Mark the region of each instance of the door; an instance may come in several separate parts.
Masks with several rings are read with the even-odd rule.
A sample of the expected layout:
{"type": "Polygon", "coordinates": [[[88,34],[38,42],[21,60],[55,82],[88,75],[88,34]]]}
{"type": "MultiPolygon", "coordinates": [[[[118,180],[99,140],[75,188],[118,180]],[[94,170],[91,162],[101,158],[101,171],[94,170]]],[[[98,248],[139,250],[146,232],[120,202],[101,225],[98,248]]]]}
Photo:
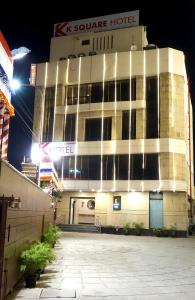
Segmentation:
{"type": "Polygon", "coordinates": [[[162,193],[152,192],[154,193],[149,193],[149,218],[150,228],[162,228],[163,226],[163,193],[162,193]]]}
{"type": "Polygon", "coordinates": [[[94,224],[95,222],[95,198],[81,197],[74,197],[76,198],[71,198],[71,202],[70,209],[71,207],[70,214],[70,224],[94,224]]]}

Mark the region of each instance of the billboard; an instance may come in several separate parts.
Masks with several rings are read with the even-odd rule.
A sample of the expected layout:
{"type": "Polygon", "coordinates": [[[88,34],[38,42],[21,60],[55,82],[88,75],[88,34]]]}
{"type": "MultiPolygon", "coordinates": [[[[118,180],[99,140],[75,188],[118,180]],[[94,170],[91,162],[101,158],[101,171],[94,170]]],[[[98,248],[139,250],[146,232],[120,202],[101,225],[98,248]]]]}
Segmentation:
{"type": "Polygon", "coordinates": [[[11,53],[8,45],[2,33],[0,31],[0,87],[1,97],[5,99],[6,101],[10,102],[11,100],[11,94],[10,81],[12,80],[13,72],[13,61],[11,53]]]}
{"type": "Polygon", "coordinates": [[[127,12],[116,14],[87,19],[80,20],[67,22],[58,23],[54,25],[54,37],[65,36],[81,33],[106,31],[128,27],[137,26],[139,25],[139,11],[137,10],[135,11],[127,12]]]}

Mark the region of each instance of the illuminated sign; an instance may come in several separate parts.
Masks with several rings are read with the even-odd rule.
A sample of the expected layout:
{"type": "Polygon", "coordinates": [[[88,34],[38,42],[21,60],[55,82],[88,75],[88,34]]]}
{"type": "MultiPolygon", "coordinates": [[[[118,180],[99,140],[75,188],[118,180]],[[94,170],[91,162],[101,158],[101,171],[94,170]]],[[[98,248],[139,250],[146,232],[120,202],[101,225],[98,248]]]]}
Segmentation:
{"type": "Polygon", "coordinates": [[[47,155],[51,157],[51,158],[55,160],[55,158],[62,156],[71,156],[75,154],[75,143],[67,142],[53,142],[51,143],[41,143],[40,146],[40,150],[43,155],[47,155]]]}
{"type": "Polygon", "coordinates": [[[121,210],[121,196],[114,196],[113,199],[113,210],[118,210],[116,211],[121,210]]]}
{"type": "Polygon", "coordinates": [[[128,12],[117,14],[104,16],[93,18],[74,21],[68,22],[58,23],[54,25],[54,37],[62,36],[66,36],[79,33],[92,32],[96,32],[105,31],[122,28],[136,26],[140,25],[139,24],[139,11],[137,10],[135,11],[128,12]]]}

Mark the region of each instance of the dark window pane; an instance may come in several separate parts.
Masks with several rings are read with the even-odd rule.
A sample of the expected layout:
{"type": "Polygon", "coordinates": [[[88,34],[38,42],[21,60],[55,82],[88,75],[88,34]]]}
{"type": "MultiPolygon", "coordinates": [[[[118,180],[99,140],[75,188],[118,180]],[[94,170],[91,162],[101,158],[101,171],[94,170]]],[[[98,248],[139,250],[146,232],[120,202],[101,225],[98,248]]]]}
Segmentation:
{"type": "Polygon", "coordinates": [[[63,178],[66,179],[74,179],[75,163],[75,157],[73,156],[65,156],[67,157],[63,157],[63,178]]]}
{"type": "Polygon", "coordinates": [[[112,124],[112,118],[110,117],[106,118],[104,118],[103,136],[103,140],[111,140],[111,136],[112,124]]]}
{"type": "Polygon", "coordinates": [[[128,180],[128,166],[129,156],[127,155],[117,155],[116,158],[115,162],[116,164],[116,179],[121,180],[128,180]]]}
{"type": "Polygon", "coordinates": [[[75,114],[67,114],[66,117],[65,131],[64,136],[64,140],[67,141],[74,141],[75,139],[75,120],[76,118],[75,114]]]}
{"type": "Polygon", "coordinates": [[[146,80],[146,116],[147,114],[146,121],[147,119],[146,126],[146,138],[158,138],[158,108],[157,89],[157,77],[148,77],[146,80]]]}
{"type": "MultiPolygon", "coordinates": [[[[94,118],[90,119],[86,119],[85,124],[85,141],[96,141],[101,140],[102,120],[101,118],[94,118]]],[[[111,140],[112,119],[113,118],[104,118],[103,131],[103,140],[111,140]]]]}
{"type": "Polygon", "coordinates": [[[100,176],[101,162],[101,156],[89,156],[89,180],[100,180],[100,176]]]}
{"type": "Polygon", "coordinates": [[[136,137],[136,110],[132,110],[131,113],[131,126],[129,129],[130,124],[128,123],[130,122],[129,117],[129,111],[123,111],[122,118],[122,139],[129,139],[130,136],[130,139],[135,139],[136,137]]]}
{"type": "Polygon", "coordinates": [[[103,158],[103,180],[113,180],[113,156],[111,155],[104,155],[103,158]]]}
{"type": "Polygon", "coordinates": [[[130,100],[129,93],[129,80],[123,80],[125,81],[121,81],[121,88],[120,101],[128,101],[130,100]]]}
{"type": "Polygon", "coordinates": [[[81,165],[81,179],[86,180],[90,179],[89,178],[89,157],[87,156],[82,156],[81,165]]]}
{"type": "Polygon", "coordinates": [[[94,103],[98,102],[102,102],[103,92],[103,87],[102,83],[94,83],[92,84],[91,93],[91,102],[94,103]]]}
{"type": "Polygon", "coordinates": [[[132,156],[131,154],[130,161],[130,179],[133,180],[142,180],[143,178],[143,167],[142,169],[143,163],[143,155],[141,154],[133,154],[132,156]]]}
{"type": "Polygon", "coordinates": [[[86,40],[82,40],[82,45],[89,45],[90,44],[90,40],[88,39],[86,40]]]}
{"type": "Polygon", "coordinates": [[[53,87],[51,87],[46,89],[45,97],[44,114],[44,119],[43,136],[42,141],[45,142],[51,142],[53,137],[53,129],[54,111],[54,104],[55,92],[55,88],[53,87]]]}
{"type": "Polygon", "coordinates": [[[115,82],[109,82],[109,90],[108,101],[111,102],[115,101],[115,82]]]}
{"type": "Polygon", "coordinates": [[[155,180],[159,179],[159,171],[158,158],[158,154],[149,154],[145,155],[144,172],[144,179],[147,180],[155,180]]]}
{"type": "Polygon", "coordinates": [[[90,119],[86,119],[85,124],[85,141],[94,141],[101,140],[101,119],[99,118],[94,118],[90,119]]]}
{"type": "Polygon", "coordinates": [[[131,81],[131,100],[136,100],[136,78],[132,78],[131,81]]]}

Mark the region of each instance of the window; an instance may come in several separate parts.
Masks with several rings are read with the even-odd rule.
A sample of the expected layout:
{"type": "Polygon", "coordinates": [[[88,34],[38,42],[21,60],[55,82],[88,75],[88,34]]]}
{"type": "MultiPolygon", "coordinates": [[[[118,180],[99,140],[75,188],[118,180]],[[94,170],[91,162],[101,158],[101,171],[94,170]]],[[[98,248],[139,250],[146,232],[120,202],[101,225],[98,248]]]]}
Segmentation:
{"type": "Polygon", "coordinates": [[[67,141],[74,141],[75,139],[75,129],[76,115],[74,114],[67,114],[66,117],[65,127],[64,136],[64,140],[67,141]]]}
{"type": "Polygon", "coordinates": [[[104,155],[103,158],[102,163],[103,161],[103,180],[113,180],[113,161],[114,163],[113,159],[114,159],[113,155],[104,155]]]}
{"type": "Polygon", "coordinates": [[[128,180],[128,166],[129,166],[128,162],[129,156],[127,155],[116,155],[115,158],[115,170],[116,180],[128,180]]]}
{"type": "Polygon", "coordinates": [[[92,84],[91,93],[91,103],[95,103],[102,102],[103,96],[103,84],[101,83],[94,83],[92,84]]]}
{"type": "MultiPolygon", "coordinates": [[[[158,154],[145,154],[144,157],[145,162],[143,167],[143,154],[132,154],[130,157],[130,180],[159,180],[159,175],[158,154]]],[[[102,158],[103,176],[103,180],[113,180],[114,176],[114,166],[115,168],[115,180],[128,180],[129,156],[127,153],[122,155],[103,155],[102,158]]],[[[101,155],[90,155],[88,156],[77,156],[76,179],[81,180],[101,180],[101,155]]],[[[59,160],[55,165],[59,178],[61,178],[62,173],[64,179],[75,179],[75,156],[67,156],[59,160]]]]}
{"type": "Polygon", "coordinates": [[[100,176],[101,162],[101,156],[89,156],[89,179],[92,180],[100,180],[100,176]]]}
{"type": "Polygon", "coordinates": [[[54,112],[54,106],[55,92],[55,88],[53,87],[48,87],[50,88],[46,88],[45,98],[44,113],[44,120],[43,133],[43,137],[42,141],[45,142],[51,142],[53,137],[53,130],[54,112]]]}
{"type": "MultiPolygon", "coordinates": [[[[101,138],[102,132],[102,119],[100,118],[94,118],[90,119],[86,119],[85,124],[85,141],[100,141],[102,137],[101,138]]],[[[103,119],[103,140],[111,140],[111,134],[112,122],[112,118],[110,117],[103,119]]]]}
{"type": "Polygon", "coordinates": [[[157,78],[156,76],[154,77],[148,77],[146,80],[146,126],[146,138],[158,138],[158,101],[157,94],[158,92],[157,87],[158,81],[157,83],[157,78]]]}
{"type": "MultiPolygon", "coordinates": [[[[89,84],[84,84],[80,85],[79,96],[79,104],[92,103],[96,103],[104,101],[105,102],[114,102],[116,97],[116,101],[129,101],[130,99],[129,95],[130,89],[130,84],[129,80],[121,80],[119,81],[114,82],[116,81],[105,82],[104,85],[104,94],[103,91],[103,83],[101,82],[89,84]]],[[[68,86],[66,89],[67,105],[76,105],[78,102],[78,85],[73,85],[75,86],[68,86]]],[[[132,79],[131,80],[131,101],[136,100],[136,79],[134,78],[132,79]]]]}
{"type": "Polygon", "coordinates": [[[88,39],[86,40],[82,40],[82,46],[87,45],[91,44],[90,43],[90,40],[88,39]]]}
{"type": "Polygon", "coordinates": [[[122,114],[122,138],[123,140],[130,139],[136,139],[136,110],[131,110],[131,124],[130,126],[129,114],[130,116],[130,111],[123,111],[122,114]]]}

